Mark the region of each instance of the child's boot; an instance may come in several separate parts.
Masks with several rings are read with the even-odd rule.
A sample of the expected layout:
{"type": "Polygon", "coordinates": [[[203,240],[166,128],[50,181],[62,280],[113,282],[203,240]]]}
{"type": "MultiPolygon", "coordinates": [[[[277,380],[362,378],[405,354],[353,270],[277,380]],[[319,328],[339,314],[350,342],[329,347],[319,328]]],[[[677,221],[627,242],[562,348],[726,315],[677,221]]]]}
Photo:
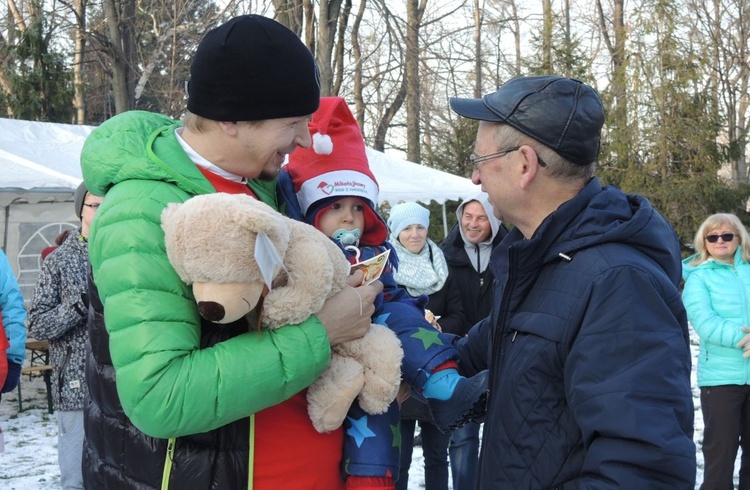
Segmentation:
{"type": "Polygon", "coordinates": [[[425,385],[423,395],[428,404],[436,426],[444,433],[448,433],[483,415],[486,409],[486,402],[488,386],[488,370],[483,371],[470,378],[461,377],[455,370],[450,369],[434,373],[425,385]]]}

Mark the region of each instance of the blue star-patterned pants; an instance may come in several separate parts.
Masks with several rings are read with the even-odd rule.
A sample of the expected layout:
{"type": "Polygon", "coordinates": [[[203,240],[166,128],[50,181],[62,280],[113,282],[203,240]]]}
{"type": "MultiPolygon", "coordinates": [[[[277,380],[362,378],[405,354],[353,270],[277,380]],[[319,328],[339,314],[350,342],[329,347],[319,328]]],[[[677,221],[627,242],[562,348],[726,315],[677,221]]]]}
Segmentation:
{"type": "MultiPolygon", "coordinates": [[[[402,362],[402,377],[415,391],[420,392],[424,384],[435,368],[448,361],[457,359],[457,354],[451,344],[452,335],[439,333],[433,326],[424,319],[424,301],[385,301],[373,316],[373,323],[385,325],[395,332],[401,341],[404,352],[404,358],[402,362]]],[[[345,434],[343,471],[347,475],[384,477],[389,475],[398,480],[401,441],[400,424],[400,416],[397,403],[394,401],[385,414],[371,415],[363,411],[357,402],[353,404],[344,423],[345,434]]]]}

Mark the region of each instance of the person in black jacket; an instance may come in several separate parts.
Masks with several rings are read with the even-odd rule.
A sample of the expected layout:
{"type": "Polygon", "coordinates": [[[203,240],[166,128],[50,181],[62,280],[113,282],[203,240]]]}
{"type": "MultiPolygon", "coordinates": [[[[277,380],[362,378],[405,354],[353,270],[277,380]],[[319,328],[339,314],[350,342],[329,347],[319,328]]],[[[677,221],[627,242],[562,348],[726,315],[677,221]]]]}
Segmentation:
{"type": "Polygon", "coordinates": [[[458,330],[450,332],[462,336],[466,335],[471,327],[489,315],[491,308],[493,287],[491,270],[488,266],[491,252],[508,232],[494,215],[486,193],[480,193],[458,205],[456,213],[458,221],[440,245],[445,257],[452,278],[458,283],[465,322],[458,330]]]}
{"type": "MultiPolygon", "coordinates": [[[[440,246],[446,258],[451,280],[455,282],[460,293],[460,302],[465,318],[464,324],[449,332],[464,337],[472,326],[489,315],[492,306],[493,284],[489,261],[491,252],[508,232],[494,215],[485,193],[479,193],[460,204],[456,212],[458,221],[440,246]]],[[[449,448],[451,470],[454,490],[474,490],[477,472],[479,449],[479,423],[473,421],[451,433],[449,448]]]]}
{"type": "MultiPolygon", "coordinates": [[[[407,202],[396,205],[391,209],[387,224],[390,231],[390,241],[399,259],[398,268],[392,278],[413,297],[428,295],[426,317],[438,330],[449,333],[456,333],[464,329],[465,319],[457,286],[452,280],[443,254],[436,244],[428,238],[429,210],[414,202],[407,202]]],[[[415,424],[419,423],[424,457],[426,488],[433,490],[448,490],[448,449],[449,435],[442,433],[434,423],[428,405],[412,396],[401,405],[401,430],[402,442],[397,490],[406,490],[408,486],[408,474],[413,451],[415,424]]]]}
{"type": "Polygon", "coordinates": [[[694,489],[697,457],[693,440],[694,409],[690,383],[691,363],[687,318],[680,294],[681,266],[680,247],[674,230],[645,198],[602,185],[594,175],[606,111],[596,90],[578,80],[553,75],[512,78],[497,91],[480,99],[450,99],[452,109],[460,115],[480,121],[474,148],[472,181],[487,192],[496,217],[515,226],[493,251],[490,262],[495,285],[492,313],[456,343],[462,368],[470,372],[490,369],[489,389],[476,488],[506,489],[605,488],[694,489]]]}

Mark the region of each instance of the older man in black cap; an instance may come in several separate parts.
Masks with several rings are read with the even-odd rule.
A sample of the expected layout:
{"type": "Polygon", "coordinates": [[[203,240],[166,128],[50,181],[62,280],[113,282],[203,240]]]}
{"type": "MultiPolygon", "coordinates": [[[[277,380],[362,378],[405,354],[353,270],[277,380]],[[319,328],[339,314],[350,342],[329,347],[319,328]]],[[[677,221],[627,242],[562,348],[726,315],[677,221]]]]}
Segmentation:
{"type": "Polygon", "coordinates": [[[90,396],[85,415],[84,478],[85,488],[264,489],[344,489],[341,469],[343,430],[320,434],[313,427],[307,414],[305,390],[330,364],[331,345],[363,336],[369,326],[375,297],[383,287],[379,284],[346,289],[326,302],[322,310],[298,326],[256,331],[257,311],[234,323],[219,325],[202,319],[189,286],[183,283],[168,261],[160,217],[167,204],[183,202],[195,195],[217,192],[249,194],[275,207],[275,178],[286,154],[312,143],[307,123],[319,104],[319,79],[312,54],[292,31],[272,20],[256,15],[238,16],[206,34],[193,58],[184,125],[160,115],[141,111],[124,112],[101,125],[87,139],[80,159],[87,188],[96,195],[107,196],[92,227],[89,247],[93,280],[90,285],[91,314],[89,324],[91,347],[86,367],[90,396]]]}
{"type": "Polygon", "coordinates": [[[497,287],[492,314],[474,327],[458,344],[462,364],[475,371],[490,368],[490,387],[480,463],[479,488],[539,489],[544,488],[693,489],[696,469],[690,377],[691,365],[686,315],[678,291],[681,274],[679,243],[672,228],[645,198],[602,185],[594,176],[605,112],[601,100],[592,88],[577,80],[555,76],[513,78],[494,93],[479,99],[450,99],[452,109],[460,115],[480,121],[473,156],[473,181],[488,193],[496,217],[515,226],[494,251],[490,260],[497,287]]]}

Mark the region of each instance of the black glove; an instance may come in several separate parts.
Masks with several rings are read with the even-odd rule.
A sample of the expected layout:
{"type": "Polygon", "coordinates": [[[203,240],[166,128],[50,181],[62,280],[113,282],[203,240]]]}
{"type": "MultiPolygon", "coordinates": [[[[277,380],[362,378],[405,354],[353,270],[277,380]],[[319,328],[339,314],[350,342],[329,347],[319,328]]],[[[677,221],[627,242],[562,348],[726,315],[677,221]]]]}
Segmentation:
{"type": "Polygon", "coordinates": [[[6,379],[0,393],[6,393],[11,391],[15,389],[18,385],[20,379],[21,369],[21,365],[11,361],[8,361],[8,370],[6,379]]]}
{"type": "Polygon", "coordinates": [[[87,292],[83,292],[81,295],[81,301],[76,303],[73,305],[76,311],[84,318],[86,318],[88,314],[89,298],[87,292]]]}

